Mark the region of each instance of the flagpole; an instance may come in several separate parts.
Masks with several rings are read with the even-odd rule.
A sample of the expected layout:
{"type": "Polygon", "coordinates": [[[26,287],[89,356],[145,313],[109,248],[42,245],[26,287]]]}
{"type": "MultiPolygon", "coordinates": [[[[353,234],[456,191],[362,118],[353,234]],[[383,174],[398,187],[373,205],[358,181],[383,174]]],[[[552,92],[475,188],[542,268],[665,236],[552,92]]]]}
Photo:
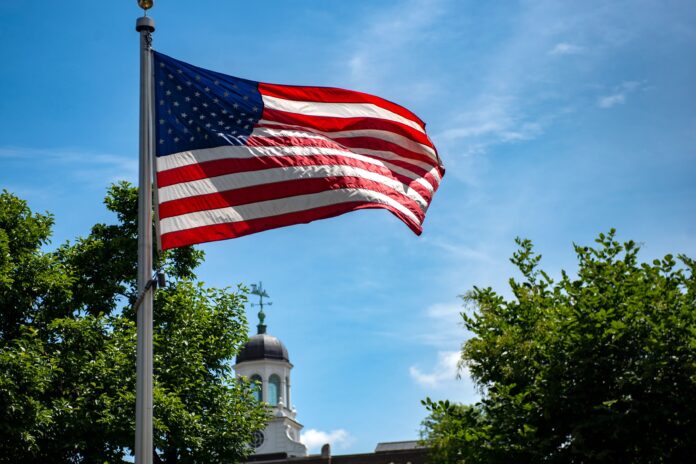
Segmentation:
{"type": "Polygon", "coordinates": [[[140,34],[140,123],[139,146],[139,186],[138,209],[138,271],[137,280],[138,294],[142,296],[142,302],[137,308],[136,415],[135,464],[152,464],[153,456],[153,335],[153,287],[147,284],[152,280],[153,256],[152,239],[152,161],[154,142],[153,89],[153,70],[151,46],[154,29],[154,20],[146,15],[147,9],[152,6],[152,1],[139,1],[140,6],[145,9],[145,15],[137,19],[136,29],[140,34]]]}

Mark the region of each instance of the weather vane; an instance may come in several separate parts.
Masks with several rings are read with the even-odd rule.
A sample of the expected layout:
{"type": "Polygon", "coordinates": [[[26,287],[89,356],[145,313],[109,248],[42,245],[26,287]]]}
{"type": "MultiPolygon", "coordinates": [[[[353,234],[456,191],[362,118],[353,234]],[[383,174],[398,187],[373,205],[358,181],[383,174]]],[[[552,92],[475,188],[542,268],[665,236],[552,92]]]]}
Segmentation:
{"type": "Polygon", "coordinates": [[[258,330],[258,334],[264,334],[266,331],[266,325],[264,324],[265,318],[265,313],[263,312],[264,304],[268,305],[272,305],[272,302],[268,302],[264,303],[264,298],[270,298],[265,289],[263,289],[262,282],[259,282],[259,284],[251,284],[251,294],[259,296],[259,303],[255,304],[251,302],[251,306],[259,306],[260,310],[258,314],[259,322],[257,326],[258,330]]]}

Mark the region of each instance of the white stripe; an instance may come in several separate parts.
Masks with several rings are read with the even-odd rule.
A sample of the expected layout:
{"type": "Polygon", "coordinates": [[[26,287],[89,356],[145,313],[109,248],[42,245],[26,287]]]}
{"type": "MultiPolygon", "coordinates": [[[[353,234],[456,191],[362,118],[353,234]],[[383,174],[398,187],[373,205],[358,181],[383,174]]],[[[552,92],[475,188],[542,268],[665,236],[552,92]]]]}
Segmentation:
{"type": "Polygon", "coordinates": [[[428,202],[415,190],[395,179],[355,167],[336,165],[318,165],[316,166],[294,166],[274,168],[230,174],[175,184],[159,188],[158,194],[160,203],[196,196],[255,186],[270,184],[283,181],[332,177],[351,177],[362,178],[376,182],[401,194],[416,202],[423,211],[427,210],[428,202]]]}
{"type": "Polygon", "coordinates": [[[401,123],[409,126],[421,132],[425,133],[424,129],[416,122],[372,103],[330,103],[289,100],[262,94],[263,103],[266,108],[305,115],[312,116],[321,116],[341,118],[367,117],[385,119],[401,123]]]}
{"type": "MultiPolygon", "coordinates": [[[[345,138],[368,137],[379,139],[394,143],[405,149],[425,155],[438,162],[437,154],[431,147],[415,141],[407,137],[390,131],[373,129],[365,129],[345,131],[339,131],[331,132],[321,131],[301,126],[296,126],[297,130],[310,131],[316,134],[321,134],[326,136],[331,139],[340,138],[345,138]]],[[[268,120],[260,120],[258,124],[278,124],[276,121],[268,120]]]]}
{"type": "MultiPolygon", "coordinates": [[[[190,165],[229,158],[244,159],[265,156],[314,156],[318,155],[341,156],[372,164],[376,166],[383,167],[396,173],[407,177],[422,185],[432,193],[437,186],[434,186],[420,175],[400,166],[373,157],[355,153],[350,151],[320,147],[288,146],[255,147],[249,146],[222,146],[208,149],[181,152],[157,158],[157,171],[161,172],[190,165]]],[[[439,182],[439,176],[433,167],[424,163],[408,161],[412,164],[430,171],[439,182]]],[[[390,159],[402,159],[397,156],[392,155],[390,159]]],[[[316,139],[322,136],[315,136],[316,139]]]]}
{"type": "Polygon", "coordinates": [[[161,233],[164,234],[204,226],[237,222],[276,216],[282,214],[299,212],[319,207],[357,201],[365,201],[388,205],[396,209],[417,224],[422,222],[409,210],[395,200],[384,194],[370,190],[362,189],[339,189],[310,194],[260,202],[232,207],[189,213],[161,220],[161,233]]]}
{"type": "MultiPolygon", "coordinates": [[[[361,148],[345,147],[345,151],[343,156],[352,158],[373,164],[385,167],[395,172],[406,176],[414,180],[422,180],[423,185],[432,191],[433,187],[430,183],[423,179],[421,175],[407,169],[379,159],[356,152],[366,150],[361,148]]],[[[258,136],[265,137],[294,137],[307,138],[317,140],[325,140],[331,143],[341,145],[329,136],[319,134],[328,134],[323,132],[309,132],[299,129],[277,129],[266,127],[256,127],[250,137],[258,136]]],[[[398,160],[412,164],[430,172],[431,171],[438,172],[433,166],[424,162],[414,161],[410,158],[405,158],[391,152],[385,151],[382,153],[390,153],[391,155],[389,159],[398,160]]],[[[327,150],[326,154],[330,154],[334,155],[340,153],[336,150],[329,153],[329,148],[321,150],[327,150]]],[[[436,175],[439,181],[439,174],[436,175]]]]}

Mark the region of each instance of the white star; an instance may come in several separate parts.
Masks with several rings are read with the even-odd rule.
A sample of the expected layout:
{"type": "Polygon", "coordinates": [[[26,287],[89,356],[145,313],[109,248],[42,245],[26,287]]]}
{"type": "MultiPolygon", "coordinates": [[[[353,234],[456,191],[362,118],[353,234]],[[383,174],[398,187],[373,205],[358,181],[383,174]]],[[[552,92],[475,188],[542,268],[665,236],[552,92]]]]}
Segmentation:
{"type": "Polygon", "coordinates": [[[190,100],[190,97],[186,96],[185,99],[186,102],[190,102],[191,98],[190,100]]]}
{"type": "Polygon", "coordinates": [[[195,78],[195,80],[200,81],[200,76],[196,75],[195,78]]]}
{"type": "Polygon", "coordinates": [[[201,94],[199,92],[195,92],[194,94],[196,97],[200,97],[201,94]]]}
{"type": "Polygon", "coordinates": [[[229,92],[225,91],[223,95],[225,96],[223,97],[228,97],[230,95],[229,92]]]}
{"type": "Polygon", "coordinates": [[[192,119],[191,118],[188,122],[189,125],[193,124],[194,120],[192,119]]]}
{"type": "Polygon", "coordinates": [[[167,90],[166,93],[167,96],[171,95],[171,91],[167,90]]]}
{"type": "Polygon", "coordinates": [[[176,101],[174,101],[173,104],[173,106],[178,107],[179,105],[180,104],[176,101]]]}
{"type": "Polygon", "coordinates": [[[187,116],[187,114],[185,113],[181,113],[181,116],[184,118],[188,117],[187,116]]]}
{"type": "Polygon", "coordinates": [[[216,98],[215,99],[214,97],[213,102],[217,104],[219,100],[216,98]]]}
{"type": "Polygon", "coordinates": [[[159,122],[160,124],[164,124],[165,120],[164,119],[160,119],[159,122]]]}
{"type": "Polygon", "coordinates": [[[217,116],[216,113],[212,112],[209,114],[214,118],[217,116]]]}
{"type": "Polygon", "coordinates": [[[215,80],[214,83],[216,86],[219,85],[219,81],[217,80],[215,80]]]}
{"type": "Polygon", "coordinates": [[[244,129],[248,129],[249,127],[250,126],[246,125],[245,124],[244,129]]]}
{"type": "Polygon", "coordinates": [[[178,142],[179,140],[178,136],[177,138],[176,136],[174,139],[175,142],[178,142]]]}
{"type": "Polygon", "coordinates": [[[258,110],[258,109],[255,105],[252,109],[253,112],[257,112],[258,110]]]}
{"type": "Polygon", "coordinates": [[[255,119],[254,118],[250,118],[252,117],[248,118],[247,117],[247,121],[251,122],[255,119]]]}
{"type": "Polygon", "coordinates": [[[192,82],[190,81],[186,81],[186,84],[189,86],[193,85],[192,84],[192,82]]]}
{"type": "Polygon", "coordinates": [[[239,107],[239,105],[235,102],[233,105],[233,106],[235,109],[239,107]]]}
{"type": "Polygon", "coordinates": [[[160,62],[160,67],[164,67],[166,65],[162,62],[160,62]]]}
{"type": "Polygon", "coordinates": [[[172,74],[168,74],[168,77],[171,79],[173,79],[173,75],[172,74]]]}
{"type": "Polygon", "coordinates": [[[223,114],[227,114],[227,110],[224,110],[223,108],[222,113],[223,114]]]}
{"type": "Polygon", "coordinates": [[[189,140],[192,141],[194,141],[194,137],[192,135],[189,140]]]}
{"type": "Polygon", "coordinates": [[[184,133],[188,133],[188,129],[186,128],[184,128],[184,133]]]}
{"type": "Polygon", "coordinates": [[[177,69],[177,71],[180,75],[181,74],[184,72],[180,69],[177,69]]]}
{"type": "Polygon", "coordinates": [[[208,135],[206,133],[204,136],[204,139],[208,140],[206,139],[208,139],[208,135]]]}
{"type": "Polygon", "coordinates": [[[164,81],[159,81],[159,85],[162,86],[164,85],[164,81]]]}
{"type": "Polygon", "coordinates": [[[198,107],[194,106],[192,109],[194,112],[197,111],[198,111],[198,107]]]}
{"type": "Polygon", "coordinates": [[[207,108],[208,106],[208,104],[204,102],[203,101],[202,105],[207,108]]]}
{"type": "Polygon", "coordinates": [[[206,86],[205,89],[204,87],[205,92],[209,92],[210,90],[210,88],[206,86]]]}
{"type": "Polygon", "coordinates": [[[164,140],[163,139],[159,139],[159,144],[163,144],[164,142],[164,140]]]}
{"type": "Polygon", "coordinates": [[[246,95],[244,95],[243,98],[244,100],[248,100],[248,96],[246,95]]]}
{"type": "Polygon", "coordinates": [[[210,122],[209,124],[208,122],[205,126],[206,128],[210,128],[211,126],[210,122]]]}
{"type": "Polygon", "coordinates": [[[160,100],[159,103],[160,105],[164,105],[164,100],[160,100]]]}
{"type": "Polygon", "coordinates": [[[177,90],[181,91],[182,89],[183,88],[179,85],[176,86],[177,90]]]}
{"type": "Polygon", "coordinates": [[[201,114],[199,118],[202,120],[205,119],[205,115],[203,114],[201,114]]]}
{"type": "Polygon", "coordinates": [[[238,124],[241,124],[241,119],[239,119],[235,122],[238,124]]]}
{"type": "Polygon", "coordinates": [[[172,134],[173,130],[171,128],[167,130],[168,134],[172,134]]]}
{"type": "Polygon", "coordinates": [[[218,121],[218,125],[220,126],[224,126],[224,122],[222,121],[218,121]]]}

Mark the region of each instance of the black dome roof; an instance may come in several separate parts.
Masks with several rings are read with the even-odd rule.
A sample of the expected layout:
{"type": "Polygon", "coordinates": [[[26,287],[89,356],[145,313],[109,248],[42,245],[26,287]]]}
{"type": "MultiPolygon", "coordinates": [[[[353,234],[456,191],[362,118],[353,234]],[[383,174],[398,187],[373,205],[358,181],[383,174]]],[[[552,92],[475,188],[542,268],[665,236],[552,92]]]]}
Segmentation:
{"type": "Polygon", "coordinates": [[[239,352],[236,359],[236,363],[266,359],[271,359],[289,362],[288,352],[284,344],[278,338],[264,333],[260,333],[250,337],[248,341],[239,352]]]}

